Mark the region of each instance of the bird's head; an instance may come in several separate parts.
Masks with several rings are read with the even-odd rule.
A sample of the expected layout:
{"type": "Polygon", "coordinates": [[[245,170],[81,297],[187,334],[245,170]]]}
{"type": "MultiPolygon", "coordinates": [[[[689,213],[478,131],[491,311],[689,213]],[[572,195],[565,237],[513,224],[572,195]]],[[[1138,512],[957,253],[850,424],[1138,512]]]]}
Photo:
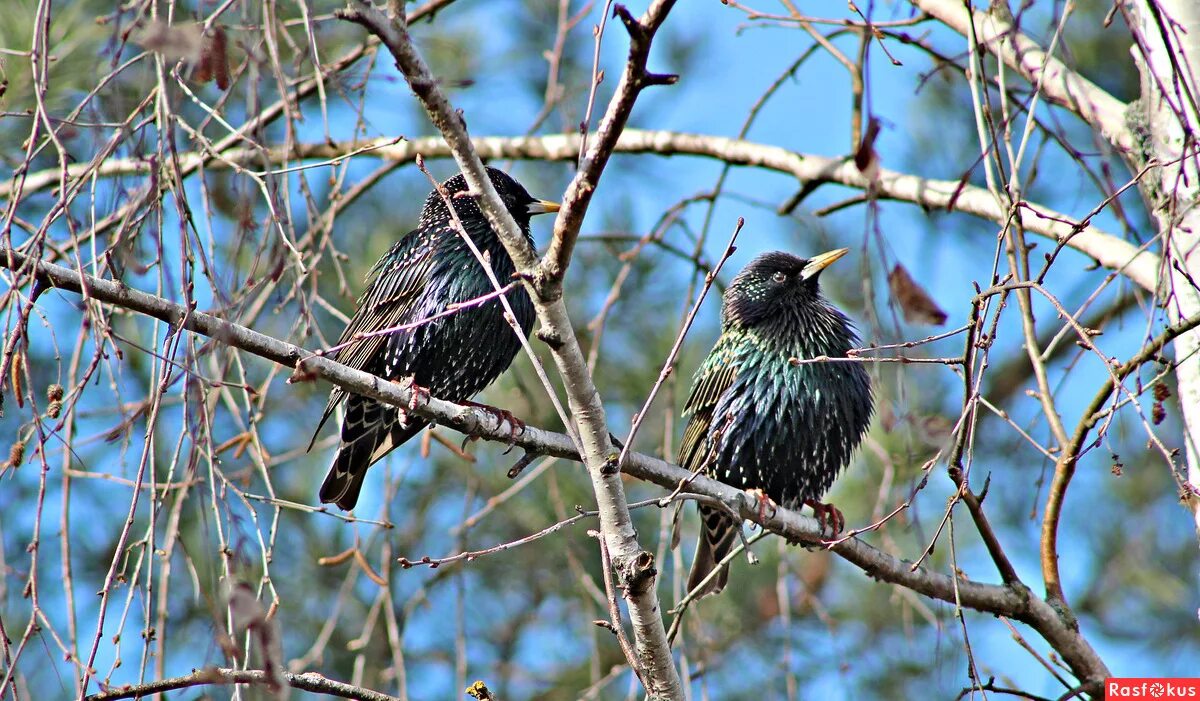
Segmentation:
{"type": "MultiPolygon", "coordinates": [[[[509,212],[520,227],[527,230],[531,217],[537,214],[557,212],[560,207],[559,203],[547,200],[539,200],[530,195],[524,187],[509,175],[489,166],[486,170],[493,185],[509,212]]],[[[443,182],[441,187],[454,205],[459,217],[469,229],[473,223],[484,223],[484,217],[475,198],[470,195],[469,186],[461,173],[443,182]]],[[[428,196],[422,215],[422,221],[432,221],[448,218],[448,212],[441,194],[435,191],[428,196]]]]}
{"type": "Polygon", "coordinates": [[[723,317],[726,323],[748,328],[787,316],[792,312],[823,304],[817,279],[824,269],[847,253],[849,249],[841,248],[807,259],[777,251],[762,254],[752,260],[734,279],[723,296],[723,317]]]}

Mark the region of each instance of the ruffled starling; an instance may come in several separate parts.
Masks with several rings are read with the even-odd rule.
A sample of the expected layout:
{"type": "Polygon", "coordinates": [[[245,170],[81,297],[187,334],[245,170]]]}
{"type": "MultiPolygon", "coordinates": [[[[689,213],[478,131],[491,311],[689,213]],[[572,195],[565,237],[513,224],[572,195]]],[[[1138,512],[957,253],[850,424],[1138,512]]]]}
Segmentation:
{"type": "MultiPolygon", "coordinates": [[[[807,260],[780,251],[760,255],[735,277],[723,296],[722,331],[716,344],[695,375],[684,415],[690,418],[679,451],[679,465],[742,489],[758,491],[761,497],[791,508],[807,503],[823,518],[830,509],[840,519],[833,507],[818,503],[864,437],[874,408],[869,376],[860,362],[796,363],[800,359],[844,357],[859,341],[848,318],[822,296],[818,284],[819,273],[849,250],[840,248],[807,260]]],[[[688,591],[694,590],[733,548],[741,523],[726,512],[701,505],[701,537],[688,582],[688,591]]],[[[726,568],[699,594],[717,593],[725,586],[728,575],[726,568]]]]}
{"type": "MultiPolygon", "coordinates": [[[[347,344],[332,357],[342,363],[396,382],[409,378],[423,393],[461,404],[491,383],[509,366],[521,348],[498,299],[464,306],[457,313],[420,323],[454,306],[495,292],[492,282],[454,225],[445,200],[452,202],[464,229],[480,252],[488,259],[498,281],[507,282],[515,272],[514,264],[475,201],[461,173],[441,185],[448,197],[433,191],[426,200],[417,229],[400,238],[372,268],[372,278],[337,346],[347,344]],[[380,334],[386,328],[412,327],[380,334]]],[[[320,490],[320,500],[350,510],[356,505],[367,468],[427,427],[427,421],[370,398],[334,388],[316,433],[344,399],[346,404],[338,453],[320,490]]],[[[503,172],[487,168],[490,181],[532,246],[529,228],[532,215],[557,211],[559,204],[535,199],[520,184],[503,172]]],[[[526,290],[518,288],[506,294],[520,328],[528,335],[536,315],[526,290]]]]}

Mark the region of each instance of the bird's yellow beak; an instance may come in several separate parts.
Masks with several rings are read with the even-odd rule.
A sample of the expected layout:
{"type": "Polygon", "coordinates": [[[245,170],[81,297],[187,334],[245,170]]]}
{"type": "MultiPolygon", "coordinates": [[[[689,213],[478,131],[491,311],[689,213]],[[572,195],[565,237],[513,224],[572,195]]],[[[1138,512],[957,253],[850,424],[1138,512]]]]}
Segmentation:
{"type": "Polygon", "coordinates": [[[848,253],[850,248],[840,248],[823,253],[811,258],[805,267],[801,270],[801,279],[808,280],[814,278],[824,269],[848,253]]]}
{"type": "Polygon", "coordinates": [[[561,207],[560,203],[547,200],[536,200],[527,206],[527,212],[532,215],[558,212],[561,207]]]}

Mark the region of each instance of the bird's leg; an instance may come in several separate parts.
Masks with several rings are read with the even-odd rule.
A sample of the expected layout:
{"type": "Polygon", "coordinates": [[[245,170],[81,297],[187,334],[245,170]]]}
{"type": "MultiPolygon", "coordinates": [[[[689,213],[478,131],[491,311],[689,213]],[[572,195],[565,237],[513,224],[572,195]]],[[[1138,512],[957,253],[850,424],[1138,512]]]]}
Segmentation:
{"type": "Polygon", "coordinates": [[[812,508],[823,533],[827,524],[832,528],[832,535],[836,537],[843,529],[845,525],[845,520],[842,512],[832,504],[823,503],[813,499],[808,499],[803,502],[812,508]]]}
{"type": "Polygon", "coordinates": [[[754,488],[746,490],[746,493],[755,498],[758,504],[758,515],[760,524],[765,520],[768,507],[773,515],[777,511],[778,507],[776,503],[761,489],[754,488]]]}
{"type": "Polygon", "coordinates": [[[431,397],[430,389],[417,385],[415,382],[410,384],[411,396],[409,406],[410,411],[415,410],[419,404],[425,403],[427,404],[431,397]]]}
{"type": "Polygon", "coordinates": [[[416,384],[413,377],[409,377],[401,380],[391,380],[392,383],[411,391],[410,399],[407,407],[397,407],[398,417],[403,424],[407,426],[408,418],[408,412],[415,411],[420,404],[428,402],[431,397],[431,393],[429,389],[416,384]]]}
{"type": "Polygon", "coordinates": [[[510,450],[515,444],[517,436],[525,432],[526,426],[525,422],[518,418],[508,410],[468,400],[462,402],[463,405],[475,407],[488,412],[496,416],[499,421],[508,423],[510,427],[508,446],[510,450]]]}

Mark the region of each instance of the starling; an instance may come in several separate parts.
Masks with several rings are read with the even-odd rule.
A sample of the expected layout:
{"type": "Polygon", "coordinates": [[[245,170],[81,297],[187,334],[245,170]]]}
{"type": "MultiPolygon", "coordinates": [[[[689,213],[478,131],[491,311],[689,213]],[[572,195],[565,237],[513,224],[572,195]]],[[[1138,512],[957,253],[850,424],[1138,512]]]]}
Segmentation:
{"type": "MultiPolygon", "coordinates": [[[[848,362],[795,363],[799,359],[844,357],[859,341],[848,318],[821,295],[818,282],[819,273],[849,250],[842,248],[806,260],[780,251],[760,255],[736,276],[723,296],[721,336],[695,375],[684,415],[690,418],[679,450],[679,465],[742,489],[756,490],[760,496],[792,509],[803,503],[812,506],[821,520],[832,513],[835,530],[840,528],[840,512],[819,502],[864,436],[874,408],[869,376],[861,363],[848,362]]],[[[688,591],[694,590],[733,548],[741,524],[726,512],[701,505],[701,537],[688,582],[688,591]]],[[[723,590],[729,574],[726,568],[698,596],[723,590]]]]}
{"type": "MultiPolygon", "coordinates": [[[[399,239],[372,268],[369,285],[337,345],[343,346],[333,357],[339,362],[393,381],[411,379],[417,390],[448,401],[464,403],[492,382],[509,366],[522,346],[507,321],[499,298],[463,307],[453,314],[422,322],[457,305],[495,292],[492,282],[454,225],[445,201],[452,202],[464,230],[490,264],[498,281],[508,281],[516,271],[513,262],[474,199],[461,173],[441,184],[447,198],[435,191],[427,197],[417,228],[399,239]],[[382,330],[408,325],[413,327],[375,335],[382,330]]],[[[427,421],[370,398],[334,388],[313,439],[340,402],[346,402],[338,452],[320,490],[320,500],[350,510],[356,505],[367,468],[427,427],[427,421]]],[[[534,199],[523,186],[503,172],[488,167],[488,175],[499,196],[531,245],[530,220],[533,215],[558,211],[559,203],[534,199]]],[[[506,295],[523,334],[530,332],[536,313],[525,289],[517,288],[506,295]]]]}

